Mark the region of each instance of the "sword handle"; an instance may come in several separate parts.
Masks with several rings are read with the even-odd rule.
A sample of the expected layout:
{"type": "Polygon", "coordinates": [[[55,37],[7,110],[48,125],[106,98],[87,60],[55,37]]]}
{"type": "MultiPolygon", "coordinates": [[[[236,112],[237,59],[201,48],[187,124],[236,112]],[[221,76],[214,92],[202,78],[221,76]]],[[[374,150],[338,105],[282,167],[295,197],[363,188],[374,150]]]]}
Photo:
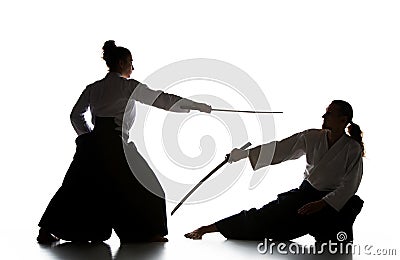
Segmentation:
{"type": "Polygon", "coordinates": [[[239,149],[242,149],[243,150],[251,146],[252,145],[251,142],[248,142],[239,149]]]}
{"type": "MultiPolygon", "coordinates": [[[[243,150],[251,146],[252,145],[251,142],[248,142],[241,147],[239,149],[243,150]]],[[[230,152],[229,154],[226,154],[225,160],[228,161],[230,156],[230,152]]]]}

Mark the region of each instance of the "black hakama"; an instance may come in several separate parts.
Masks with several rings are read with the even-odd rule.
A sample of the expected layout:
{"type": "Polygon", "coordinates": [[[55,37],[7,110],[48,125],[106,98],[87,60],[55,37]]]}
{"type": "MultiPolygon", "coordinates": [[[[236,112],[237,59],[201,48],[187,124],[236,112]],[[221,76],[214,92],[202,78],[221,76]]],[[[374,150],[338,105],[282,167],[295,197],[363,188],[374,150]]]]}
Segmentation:
{"type": "Polygon", "coordinates": [[[111,225],[109,220],[110,202],[110,189],[107,185],[107,175],[102,164],[96,145],[95,137],[93,133],[88,133],[79,136],[76,140],[76,151],[71,164],[65,176],[61,186],[51,200],[46,209],[39,223],[40,227],[60,238],[64,240],[73,241],[103,241],[108,239],[111,235],[111,225]]]}
{"type": "Polygon", "coordinates": [[[77,138],[77,151],[62,185],[49,204],[39,224],[43,228],[60,238],[66,240],[104,241],[110,237],[112,227],[122,242],[132,242],[145,241],[154,236],[164,236],[168,233],[164,192],[154,173],[132,143],[125,143],[121,137],[121,132],[115,130],[116,126],[113,118],[102,118],[96,117],[94,130],[90,133],[82,135],[77,138]],[[156,195],[141,184],[138,179],[150,186],[153,191],[160,196],[156,195]],[[131,161],[130,168],[126,159],[123,145],[131,161]]]}
{"type": "Polygon", "coordinates": [[[292,240],[307,234],[314,236],[317,242],[324,242],[330,240],[333,242],[351,242],[353,239],[352,226],[363,205],[363,201],[356,195],[351,198],[342,209],[338,212],[329,205],[317,213],[305,216],[300,215],[296,212],[307,203],[319,200],[328,193],[319,191],[312,187],[308,181],[303,181],[300,187],[278,195],[277,199],[265,205],[259,209],[252,208],[221,220],[215,223],[220,233],[225,237],[229,239],[254,240],[272,239],[282,241],[292,240]],[[348,238],[342,241],[337,240],[337,234],[344,231],[348,238]]]}

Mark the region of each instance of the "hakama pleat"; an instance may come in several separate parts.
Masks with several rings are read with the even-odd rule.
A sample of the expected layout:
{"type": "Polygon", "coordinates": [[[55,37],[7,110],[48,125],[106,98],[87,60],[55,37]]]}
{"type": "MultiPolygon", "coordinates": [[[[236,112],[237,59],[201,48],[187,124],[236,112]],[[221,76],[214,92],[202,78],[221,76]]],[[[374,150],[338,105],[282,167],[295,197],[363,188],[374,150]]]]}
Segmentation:
{"type": "Polygon", "coordinates": [[[105,162],[106,170],[109,174],[111,179],[110,185],[112,189],[111,219],[114,230],[122,242],[133,242],[146,240],[154,236],[164,236],[168,233],[167,228],[167,223],[165,197],[163,190],[154,173],[147,163],[137,150],[134,144],[124,142],[119,132],[112,130],[116,127],[111,118],[96,118],[96,125],[98,128],[94,131],[98,139],[99,147],[105,162]],[[130,166],[125,158],[129,157],[130,166]],[[126,157],[124,152],[125,145],[126,157]],[[145,186],[140,182],[144,182],[145,186]]]}

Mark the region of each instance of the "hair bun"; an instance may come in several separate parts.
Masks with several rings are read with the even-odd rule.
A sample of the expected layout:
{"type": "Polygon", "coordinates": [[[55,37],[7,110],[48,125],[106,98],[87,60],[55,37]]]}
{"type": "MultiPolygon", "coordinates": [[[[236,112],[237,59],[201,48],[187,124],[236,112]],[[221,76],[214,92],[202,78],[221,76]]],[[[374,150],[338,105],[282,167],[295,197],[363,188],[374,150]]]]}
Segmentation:
{"type": "Polygon", "coordinates": [[[104,51],[106,51],[114,48],[117,47],[114,40],[109,40],[105,42],[103,48],[104,51]]]}
{"type": "Polygon", "coordinates": [[[105,42],[103,48],[103,58],[106,62],[108,60],[114,48],[115,49],[117,47],[114,40],[109,40],[105,42]]]}

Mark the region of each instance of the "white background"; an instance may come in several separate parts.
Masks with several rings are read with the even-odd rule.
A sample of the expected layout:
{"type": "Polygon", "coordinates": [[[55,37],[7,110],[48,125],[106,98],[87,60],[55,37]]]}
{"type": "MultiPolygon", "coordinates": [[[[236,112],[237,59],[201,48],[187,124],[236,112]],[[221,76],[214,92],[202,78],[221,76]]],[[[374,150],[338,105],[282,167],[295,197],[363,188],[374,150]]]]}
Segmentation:
{"type": "MultiPolygon", "coordinates": [[[[360,243],[372,243],[382,247],[397,247],[399,227],[397,221],[400,216],[397,209],[399,180],[398,159],[398,138],[397,89],[400,85],[399,71],[400,67],[400,4],[396,1],[203,1],[13,1],[0,4],[1,41],[0,46],[1,86],[0,171],[1,230],[31,230],[33,243],[37,224],[49,200],[60,185],[74,153],[76,135],[70,124],[69,115],[73,105],[85,86],[103,77],[108,71],[102,58],[101,48],[106,40],[113,39],[119,45],[129,48],[133,55],[135,70],[131,76],[140,81],[161,67],[180,60],[194,58],[211,58],[228,62],[244,70],[261,86],[273,110],[279,110],[285,113],[275,117],[277,140],[304,129],[320,127],[325,107],[334,99],[345,99],[353,105],[355,122],[363,129],[366,150],[364,177],[358,193],[366,202],[355,224],[356,240],[360,243]]],[[[175,216],[169,218],[170,237],[180,237],[187,231],[250,207],[258,207],[272,199],[278,193],[299,185],[305,165],[303,159],[272,167],[261,185],[254,190],[246,189],[252,172],[249,166],[240,180],[232,189],[216,199],[202,204],[183,206],[175,216]]],[[[167,206],[169,211],[175,206],[170,202],[167,206]]],[[[228,101],[230,97],[220,97],[228,101]]]]}

